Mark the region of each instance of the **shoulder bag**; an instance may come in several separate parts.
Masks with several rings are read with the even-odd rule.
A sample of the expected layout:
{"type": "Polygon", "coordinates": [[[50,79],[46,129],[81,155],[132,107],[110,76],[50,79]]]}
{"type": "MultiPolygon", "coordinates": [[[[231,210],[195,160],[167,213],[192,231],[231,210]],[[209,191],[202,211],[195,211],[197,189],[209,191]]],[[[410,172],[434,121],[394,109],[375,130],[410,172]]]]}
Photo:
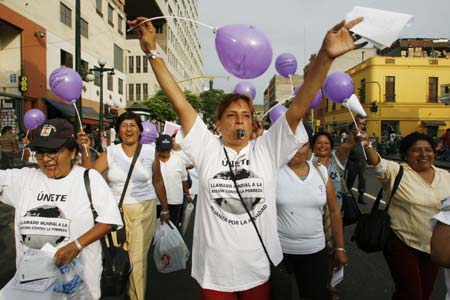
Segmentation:
{"type": "Polygon", "coordinates": [[[124,217],[123,207],[122,207],[124,199],[130,179],[136,162],[142,148],[142,144],[139,143],[133,157],[129,170],[124,186],[118,206],[122,220],[123,224],[123,227],[115,232],[116,234],[117,243],[118,245],[122,245],[125,243],[126,239],[126,226],[125,222],[124,217]]]}
{"type": "Polygon", "coordinates": [[[281,263],[277,266],[274,265],[270,257],[260,234],[253,217],[250,212],[244,201],[238,188],[234,172],[233,172],[229,158],[226,149],[224,148],[225,154],[230,171],[230,175],[233,182],[238,195],[253,225],[258,236],[259,240],[266,255],[269,261],[270,265],[270,276],[269,280],[271,285],[271,300],[286,300],[292,298],[292,288],[290,275],[285,266],[284,263],[281,263]]]}
{"type": "MultiPolygon", "coordinates": [[[[108,299],[104,297],[114,297],[121,296],[124,300],[126,297],[129,276],[132,270],[132,265],[127,251],[120,247],[114,245],[113,242],[111,233],[109,233],[104,237],[100,238],[103,256],[102,261],[103,268],[101,276],[101,293],[102,299],[108,299]]],[[[94,223],[98,214],[93,206],[89,175],[89,170],[87,169],[84,173],[84,182],[94,219],[94,223]]]]}
{"type": "Polygon", "coordinates": [[[368,214],[362,214],[357,224],[351,240],[356,242],[358,248],[368,253],[376,252],[384,250],[389,239],[390,235],[390,218],[388,211],[394,195],[397,190],[403,175],[403,168],[401,165],[399,171],[395,179],[392,191],[387,204],[384,210],[378,208],[382,197],[383,188],[380,189],[375,202],[370,213],[368,214]]]}

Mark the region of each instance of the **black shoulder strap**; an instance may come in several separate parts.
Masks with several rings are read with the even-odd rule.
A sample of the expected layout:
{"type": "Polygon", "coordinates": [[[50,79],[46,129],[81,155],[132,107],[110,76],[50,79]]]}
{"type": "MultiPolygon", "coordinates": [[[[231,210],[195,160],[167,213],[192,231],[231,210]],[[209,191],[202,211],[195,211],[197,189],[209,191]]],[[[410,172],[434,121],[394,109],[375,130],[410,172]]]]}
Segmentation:
{"type": "Polygon", "coordinates": [[[236,181],[235,175],[232,169],[230,161],[226,150],[225,147],[223,147],[227,161],[230,171],[230,175],[233,182],[236,190],[241,202],[245,209],[254,227],[259,239],[265,253],[271,265],[274,265],[269,255],[261,236],[257,227],[255,223],[254,218],[250,213],[250,212],[248,208],[245,204],[242,197],[236,181]]]}
{"type": "MultiPolygon", "coordinates": [[[[385,208],[386,213],[387,212],[390,206],[393,197],[398,188],[404,172],[403,167],[400,165],[399,171],[394,181],[394,183],[392,191],[387,204],[385,208]]],[[[382,196],[383,188],[381,188],[378,194],[375,202],[372,208],[372,212],[377,209],[378,209],[382,196]]]]}
{"type": "Polygon", "coordinates": [[[141,150],[142,146],[143,145],[139,143],[136,150],[135,151],[133,158],[124,186],[121,196],[118,206],[121,213],[122,215],[123,213],[122,206],[126,192],[132,173],[136,162],[141,150]]]}
{"type": "Polygon", "coordinates": [[[85,187],[90,203],[91,210],[93,214],[94,220],[95,223],[95,220],[98,215],[93,205],[92,199],[92,195],[90,186],[89,169],[86,169],[84,172],[84,181],[85,187]]]}

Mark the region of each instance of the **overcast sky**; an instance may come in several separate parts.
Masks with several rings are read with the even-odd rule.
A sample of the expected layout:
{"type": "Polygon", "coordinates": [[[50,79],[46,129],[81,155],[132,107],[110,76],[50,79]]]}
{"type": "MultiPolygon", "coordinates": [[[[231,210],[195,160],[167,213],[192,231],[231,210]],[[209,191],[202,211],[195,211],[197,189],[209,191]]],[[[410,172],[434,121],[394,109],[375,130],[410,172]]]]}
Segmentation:
{"type": "MultiPolygon", "coordinates": [[[[450,23],[448,15],[450,11],[450,0],[309,0],[198,0],[199,21],[217,27],[230,24],[250,24],[256,26],[267,34],[273,47],[273,59],[270,67],[263,75],[255,79],[250,80],[256,87],[255,103],[263,104],[263,93],[270,79],[276,72],[274,65],[276,57],[283,52],[290,52],[297,58],[298,64],[297,74],[302,74],[302,69],[310,55],[319,49],[323,37],[327,30],[344,18],[346,13],[355,5],[411,14],[415,17],[411,27],[407,28],[401,33],[401,37],[406,38],[424,37],[431,38],[450,38],[450,23]]],[[[230,76],[230,79],[216,78],[213,87],[222,89],[226,92],[232,92],[235,86],[241,79],[232,76],[222,66],[215,50],[214,35],[211,30],[203,26],[199,26],[203,58],[204,75],[223,76],[230,76]]],[[[207,86],[207,80],[203,84],[207,86]]]]}

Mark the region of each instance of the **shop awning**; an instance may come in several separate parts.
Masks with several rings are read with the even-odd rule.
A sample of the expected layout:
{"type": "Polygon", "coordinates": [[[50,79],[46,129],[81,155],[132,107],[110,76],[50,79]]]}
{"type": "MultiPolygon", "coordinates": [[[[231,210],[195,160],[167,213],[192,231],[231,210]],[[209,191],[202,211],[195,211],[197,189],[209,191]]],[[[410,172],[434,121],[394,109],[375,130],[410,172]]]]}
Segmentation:
{"type": "Polygon", "coordinates": [[[424,127],[431,127],[442,126],[446,126],[446,123],[443,121],[422,121],[424,127]]]}
{"type": "Polygon", "coordinates": [[[2,97],[16,99],[22,99],[23,101],[24,97],[23,96],[14,94],[0,92],[0,98],[2,97]]]}
{"type": "MultiPolygon", "coordinates": [[[[73,104],[68,104],[64,103],[54,100],[46,98],[44,98],[47,102],[48,103],[63,114],[70,117],[76,117],[76,113],[73,104]]],[[[90,124],[94,124],[92,125],[98,124],[99,118],[99,114],[96,110],[89,106],[83,106],[82,111],[83,123],[90,124]]],[[[107,119],[104,115],[104,123],[106,123],[110,121],[111,120],[107,119]]]]}

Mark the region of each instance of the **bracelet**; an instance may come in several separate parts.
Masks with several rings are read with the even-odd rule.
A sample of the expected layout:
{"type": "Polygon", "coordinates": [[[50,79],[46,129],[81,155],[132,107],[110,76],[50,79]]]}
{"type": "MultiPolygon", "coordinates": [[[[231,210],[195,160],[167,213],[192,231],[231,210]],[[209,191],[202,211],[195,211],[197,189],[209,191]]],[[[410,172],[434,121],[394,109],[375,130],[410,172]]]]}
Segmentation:
{"type": "Polygon", "coordinates": [[[169,214],[169,211],[161,211],[160,216],[167,214],[169,214]]]}
{"type": "Polygon", "coordinates": [[[83,247],[78,240],[79,239],[75,239],[74,242],[80,252],[81,251],[83,250],[83,247]]]}
{"type": "Polygon", "coordinates": [[[336,246],[335,251],[341,251],[345,253],[346,252],[345,248],[337,247],[336,246]]]}
{"type": "Polygon", "coordinates": [[[161,59],[163,58],[157,50],[151,50],[147,53],[146,54],[147,58],[156,59],[158,58],[161,59]]]}

